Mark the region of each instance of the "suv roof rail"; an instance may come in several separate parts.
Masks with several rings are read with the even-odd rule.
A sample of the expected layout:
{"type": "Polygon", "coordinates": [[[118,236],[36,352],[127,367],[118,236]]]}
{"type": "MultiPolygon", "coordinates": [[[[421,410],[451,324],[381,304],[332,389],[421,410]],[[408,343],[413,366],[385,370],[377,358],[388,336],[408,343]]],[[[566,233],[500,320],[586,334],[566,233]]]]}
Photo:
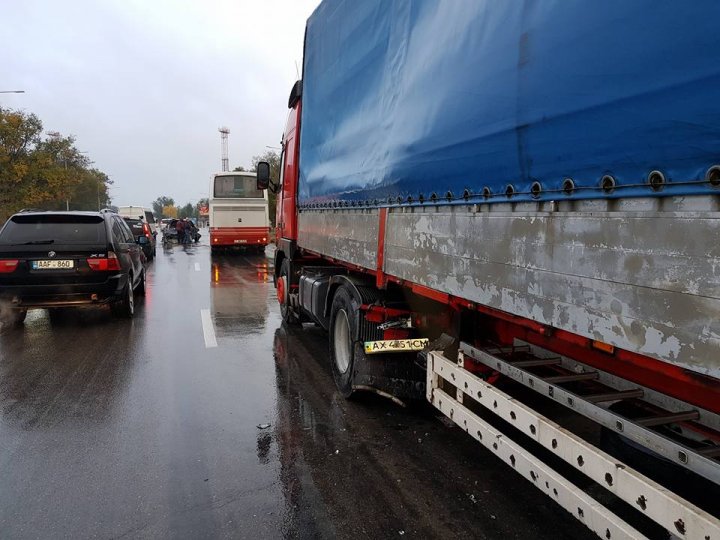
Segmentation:
{"type": "Polygon", "coordinates": [[[16,213],[40,212],[45,212],[48,210],[33,208],[24,208],[20,210],[16,213]]]}
{"type": "Polygon", "coordinates": [[[104,208],[100,210],[100,213],[117,213],[117,211],[111,208],[104,208]]]}

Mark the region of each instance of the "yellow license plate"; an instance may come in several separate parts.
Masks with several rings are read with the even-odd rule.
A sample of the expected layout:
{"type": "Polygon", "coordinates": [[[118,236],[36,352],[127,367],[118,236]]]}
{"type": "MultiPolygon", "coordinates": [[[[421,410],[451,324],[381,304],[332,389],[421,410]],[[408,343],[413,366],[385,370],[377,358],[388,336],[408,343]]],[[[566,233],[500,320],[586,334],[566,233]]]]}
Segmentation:
{"type": "Polygon", "coordinates": [[[387,340],[364,342],[364,349],[366,354],[371,354],[395,352],[419,351],[424,349],[430,340],[426,338],[417,338],[415,339],[409,339],[387,340]]]}

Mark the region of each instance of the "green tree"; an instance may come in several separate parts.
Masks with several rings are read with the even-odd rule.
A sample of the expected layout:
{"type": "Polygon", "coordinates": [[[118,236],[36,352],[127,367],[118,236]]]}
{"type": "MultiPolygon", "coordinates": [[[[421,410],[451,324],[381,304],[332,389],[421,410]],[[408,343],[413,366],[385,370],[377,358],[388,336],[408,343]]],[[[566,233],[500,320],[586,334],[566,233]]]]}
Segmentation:
{"type": "Polygon", "coordinates": [[[23,206],[22,192],[30,169],[30,164],[35,146],[41,141],[42,123],[36,115],[23,112],[0,108],[0,218],[4,222],[8,216],[23,206]]]}
{"type": "MultiPolygon", "coordinates": [[[[278,153],[272,150],[268,150],[262,154],[252,158],[253,166],[253,171],[257,171],[257,164],[261,161],[265,161],[269,163],[270,167],[270,175],[271,179],[276,185],[279,183],[280,171],[280,157],[278,153]]],[[[276,215],[277,194],[272,189],[268,190],[269,209],[270,219],[272,227],[275,227],[276,215]]]]}
{"type": "Polygon", "coordinates": [[[96,169],[92,169],[84,171],[80,178],[80,182],[76,189],[70,202],[70,210],[98,210],[110,206],[109,187],[113,182],[104,173],[96,169]]]}
{"type": "Polygon", "coordinates": [[[168,215],[165,211],[166,207],[175,207],[175,202],[173,198],[165,196],[159,196],[152,204],[153,210],[155,215],[161,218],[165,218],[176,217],[176,215],[168,215]]]}
{"type": "Polygon", "coordinates": [[[24,201],[30,206],[53,210],[68,209],[88,169],[89,160],[74,147],[75,140],[73,136],[63,136],[57,132],[50,132],[47,138],[38,142],[33,153],[30,163],[30,169],[21,192],[24,201]]]}
{"type": "Polygon", "coordinates": [[[35,207],[45,209],[64,209],[68,207],[75,209],[96,209],[99,202],[104,205],[109,204],[108,186],[111,182],[101,171],[89,168],[91,161],[76,148],[74,136],[64,136],[57,132],[50,132],[44,139],[42,121],[34,114],[0,108],[0,219],[4,220],[12,213],[24,207],[35,207]]]}
{"type": "Polygon", "coordinates": [[[195,207],[191,203],[187,203],[187,204],[183,206],[178,208],[178,218],[190,218],[197,217],[197,212],[195,207]]]}

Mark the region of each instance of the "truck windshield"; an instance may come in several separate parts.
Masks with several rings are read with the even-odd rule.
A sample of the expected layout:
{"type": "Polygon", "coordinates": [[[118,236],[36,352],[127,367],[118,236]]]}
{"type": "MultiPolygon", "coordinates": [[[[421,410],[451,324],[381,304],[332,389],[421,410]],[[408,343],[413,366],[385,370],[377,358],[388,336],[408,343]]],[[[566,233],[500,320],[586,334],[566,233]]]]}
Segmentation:
{"type": "Polygon", "coordinates": [[[255,176],[235,175],[216,176],[214,183],[214,197],[219,198],[263,198],[263,191],[256,188],[256,180],[255,176]]]}

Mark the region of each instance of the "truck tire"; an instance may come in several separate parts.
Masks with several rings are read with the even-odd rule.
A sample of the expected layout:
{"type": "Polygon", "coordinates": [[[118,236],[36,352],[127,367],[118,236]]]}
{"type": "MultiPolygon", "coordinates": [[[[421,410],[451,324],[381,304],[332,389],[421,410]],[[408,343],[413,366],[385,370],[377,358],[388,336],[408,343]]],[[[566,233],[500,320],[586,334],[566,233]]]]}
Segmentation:
{"type": "Polygon", "coordinates": [[[357,306],[353,306],[353,297],[346,287],[342,286],[337,290],[333,299],[330,318],[329,335],[331,367],[336,386],[343,397],[349,398],[354,394],[353,383],[356,359],[359,354],[363,354],[362,349],[357,346],[356,340],[358,324],[358,315],[357,306]]]}
{"type": "Polygon", "coordinates": [[[282,259],[280,274],[278,281],[277,290],[278,300],[280,304],[281,315],[284,322],[290,325],[298,325],[301,323],[300,319],[291,306],[289,300],[289,293],[291,284],[290,267],[289,259],[282,259]]]}

